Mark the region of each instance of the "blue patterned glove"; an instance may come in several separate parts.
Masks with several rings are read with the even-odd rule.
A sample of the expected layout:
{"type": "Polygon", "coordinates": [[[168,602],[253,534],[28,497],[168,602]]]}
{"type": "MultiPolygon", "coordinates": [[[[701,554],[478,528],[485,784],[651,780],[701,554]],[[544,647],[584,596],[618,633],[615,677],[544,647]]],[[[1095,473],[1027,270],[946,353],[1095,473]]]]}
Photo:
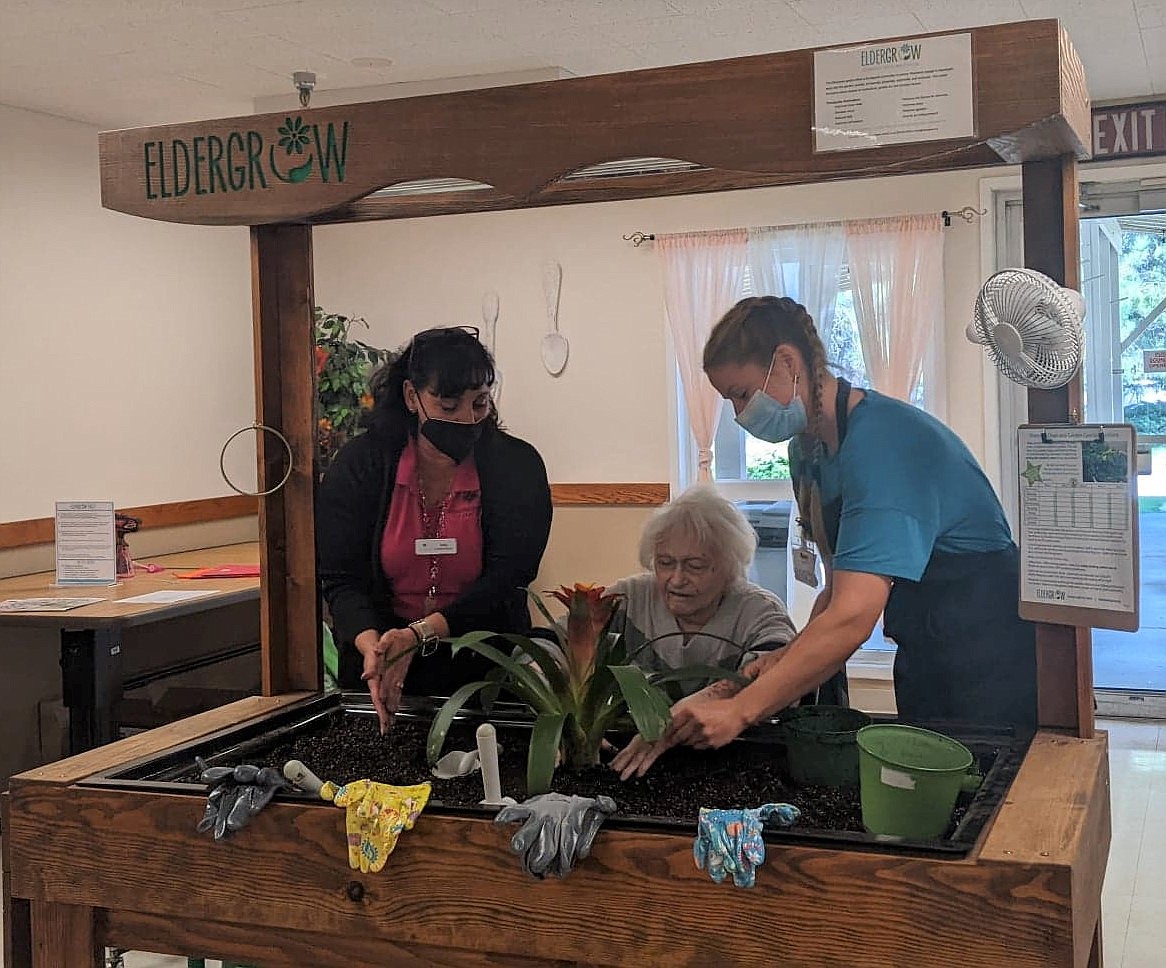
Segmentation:
{"type": "Polygon", "coordinates": [[[783,826],[793,825],[801,814],[794,805],[782,803],[770,803],[754,809],[723,809],[701,808],[699,812],[697,837],[694,842],[693,850],[696,866],[707,871],[714,882],[721,883],[728,874],[732,875],[734,884],[739,887],[753,887],[755,883],[756,869],[765,859],[765,851],[762,830],[765,820],[774,817],[783,826]]]}

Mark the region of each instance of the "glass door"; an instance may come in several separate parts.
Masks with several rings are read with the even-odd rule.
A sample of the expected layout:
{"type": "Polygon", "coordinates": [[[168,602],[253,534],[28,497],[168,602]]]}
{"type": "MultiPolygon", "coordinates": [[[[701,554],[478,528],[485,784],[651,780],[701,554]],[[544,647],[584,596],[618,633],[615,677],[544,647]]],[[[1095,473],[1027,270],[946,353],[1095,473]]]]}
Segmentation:
{"type": "Polygon", "coordinates": [[[1107,691],[1106,705],[1146,708],[1147,714],[1166,699],[1166,214],[1142,213],[1129,216],[1092,217],[1081,220],[1082,290],[1087,303],[1085,384],[1086,422],[1129,422],[1137,428],[1139,445],[1139,526],[1141,550],[1141,629],[1135,634],[1096,629],[1093,634],[1094,677],[1096,689],[1107,691]]]}
{"type": "MultiPolygon", "coordinates": [[[[1160,186],[1132,182],[1108,185],[1082,185],[1081,258],[1081,289],[1086,301],[1086,352],[1083,370],[1086,422],[1121,422],[1135,425],[1139,439],[1140,629],[1137,634],[1095,629],[1093,633],[1094,680],[1100,714],[1166,717],[1166,200],[1160,186]]],[[[1018,192],[997,197],[997,262],[1000,267],[1023,264],[1023,213],[1018,192]]],[[[1016,481],[1015,427],[1027,418],[1025,391],[1001,378],[999,388],[1003,480],[1016,481]]],[[[1015,530],[1015,488],[1006,486],[1004,497],[1015,530]]]]}

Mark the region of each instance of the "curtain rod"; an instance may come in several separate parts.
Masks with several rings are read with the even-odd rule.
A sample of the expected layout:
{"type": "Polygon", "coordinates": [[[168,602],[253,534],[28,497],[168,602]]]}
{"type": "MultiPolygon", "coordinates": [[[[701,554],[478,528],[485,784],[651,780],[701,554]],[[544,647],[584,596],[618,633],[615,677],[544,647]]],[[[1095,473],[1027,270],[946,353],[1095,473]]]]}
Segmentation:
{"type": "MultiPolygon", "coordinates": [[[[945,227],[951,227],[953,218],[960,218],[969,224],[978,219],[988,215],[987,209],[979,209],[969,205],[956,210],[943,210],[940,214],[945,227]]],[[[649,241],[655,241],[656,235],[638,230],[622,236],[623,240],[631,242],[633,247],[638,247],[649,241]]]]}

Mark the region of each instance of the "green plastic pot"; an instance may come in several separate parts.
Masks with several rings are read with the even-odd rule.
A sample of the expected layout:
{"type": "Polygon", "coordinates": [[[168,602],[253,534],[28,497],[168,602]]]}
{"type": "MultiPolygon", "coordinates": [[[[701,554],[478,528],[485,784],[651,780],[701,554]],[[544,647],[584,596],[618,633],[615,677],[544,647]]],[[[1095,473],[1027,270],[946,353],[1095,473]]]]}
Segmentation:
{"type": "Polygon", "coordinates": [[[840,706],[816,705],[796,708],[783,715],[781,723],[787,754],[787,764],[791,780],[801,785],[818,785],[853,788],[859,786],[859,767],[856,737],[859,730],[871,722],[870,717],[861,711],[840,706]]]}
{"type": "Polygon", "coordinates": [[[932,839],[940,837],[949,825],[958,795],[963,790],[975,790],[984,778],[970,771],[975,761],[972,753],[956,740],[932,731],[895,723],[866,726],[857,733],[860,776],[860,794],[864,827],[872,834],[912,839],[932,839]]]}

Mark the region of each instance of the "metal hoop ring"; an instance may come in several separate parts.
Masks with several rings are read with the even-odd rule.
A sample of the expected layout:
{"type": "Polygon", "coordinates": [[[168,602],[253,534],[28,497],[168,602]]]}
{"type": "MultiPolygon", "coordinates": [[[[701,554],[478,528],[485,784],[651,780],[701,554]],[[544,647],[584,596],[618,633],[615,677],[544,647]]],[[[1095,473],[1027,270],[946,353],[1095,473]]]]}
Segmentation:
{"type": "Polygon", "coordinates": [[[225,442],[220,453],[220,474],[227,485],[234,491],[239,494],[250,497],[262,497],[271,495],[283,488],[289,480],[294,468],[294,455],[290,443],[282,433],[274,428],[260,423],[255,423],[249,426],[241,428],[229,436],[225,442]],[[268,489],[255,492],[246,491],[236,486],[228,477],[225,467],[225,455],[228,447],[235,438],[249,431],[266,431],[277,437],[286,450],[288,459],[286,471],[279,483],[268,489]]]}

